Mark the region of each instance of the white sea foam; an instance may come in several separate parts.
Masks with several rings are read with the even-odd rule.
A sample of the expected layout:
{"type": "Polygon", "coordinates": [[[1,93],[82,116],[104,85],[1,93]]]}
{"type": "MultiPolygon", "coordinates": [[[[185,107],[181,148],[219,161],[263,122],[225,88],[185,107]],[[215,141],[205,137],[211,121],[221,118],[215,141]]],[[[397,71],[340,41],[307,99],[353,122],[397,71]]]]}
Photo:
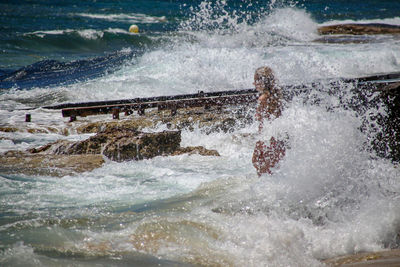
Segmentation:
{"type": "Polygon", "coordinates": [[[258,31],[267,30],[279,35],[282,35],[291,39],[302,41],[311,41],[317,38],[317,25],[311,18],[310,14],[306,13],[305,11],[291,8],[285,8],[276,10],[266,17],[256,26],[258,31]]]}
{"type": "Polygon", "coordinates": [[[98,14],[82,13],[78,13],[76,14],[71,14],[71,16],[77,16],[90,18],[95,19],[99,19],[111,21],[124,21],[132,23],[159,23],[166,22],[166,17],[164,16],[157,17],[155,16],[150,16],[145,14],[141,14],[137,13],[138,14],[98,14]]]}
{"type": "Polygon", "coordinates": [[[387,24],[400,26],[400,17],[396,17],[392,18],[379,19],[359,20],[333,20],[325,22],[320,24],[320,26],[332,25],[339,24],[351,23],[358,24],[368,24],[370,23],[387,24]]]}
{"type": "MultiPolygon", "coordinates": [[[[268,65],[274,69],[282,84],[288,84],[299,83],[321,79],[343,77],[347,78],[364,76],[397,71],[400,65],[399,44],[394,43],[388,44],[338,45],[323,45],[311,44],[291,46],[269,47],[262,48],[258,47],[253,48],[243,47],[236,48],[228,47],[215,47],[215,36],[211,42],[176,45],[173,49],[152,51],[145,54],[137,59],[137,63],[123,67],[120,71],[96,80],[60,88],[68,93],[71,101],[127,98],[186,93],[193,93],[199,90],[208,91],[217,91],[252,87],[252,78],[254,69],[259,66],[268,65]],[[75,94],[79,88],[79,95],[75,94]]],[[[224,42],[222,35],[219,39],[224,42]]]]}
{"type": "MultiPolygon", "coordinates": [[[[207,31],[194,31],[188,26],[182,30],[183,35],[168,37],[172,44],[165,48],[147,52],[119,71],[101,78],[56,89],[65,92],[71,101],[127,98],[197,92],[198,90],[211,91],[246,88],[252,88],[253,71],[257,66],[268,65],[274,69],[281,83],[288,84],[327,78],[363,76],[398,71],[400,64],[399,43],[394,40],[383,43],[357,44],[332,44],[328,45],[311,42],[314,37],[317,24],[312,21],[309,14],[301,10],[287,8],[277,10],[264,16],[256,23],[252,25],[244,23],[233,24],[228,31],[224,28],[207,31]],[[296,17],[296,20],[285,20],[289,17],[296,17]]],[[[93,38],[103,34],[103,32],[87,30],[79,33],[87,38],[93,38]]],[[[119,33],[125,31],[118,29],[105,30],[119,33]]]]}
{"type": "Polygon", "coordinates": [[[79,30],[75,29],[55,30],[42,31],[38,31],[26,33],[23,34],[26,35],[34,35],[43,38],[47,35],[61,35],[75,33],[86,39],[98,39],[103,37],[105,32],[113,33],[118,34],[128,34],[130,33],[126,30],[118,28],[109,28],[104,30],[86,29],[79,30]]]}
{"type": "Polygon", "coordinates": [[[258,66],[269,65],[276,71],[282,83],[338,77],[354,77],[395,71],[399,69],[400,61],[398,50],[400,45],[395,42],[374,44],[322,45],[304,41],[313,39],[316,26],[310,19],[307,13],[293,9],[286,9],[277,11],[254,25],[239,24],[240,30],[222,34],[218,31],[205,32],[201,31],[189,32],[198,42],[190,42],[177,36],[172,49],[146,52],[134,65],[125,67],[117,73],[84,85],[90,97],[101,99],[113,96],[118,97],[145,96],[194,92],[198,90],[212,91],[236,88],[250,88],[254,69],[258,66]],[[298,17],[298,23],[280,21],[279,17],[298,17]],[[278,37],[270,34],[273,28],[282,30],[282,34],[278,37]],[[297,30],[300,24],[306,26],[297,39],[296,35],[297,30]],[[108,90],[108,82],[112,83],[113,90],[108,90]],[[283,35],[287,36],[292,41],[284,41],[283,35]],[[304,43],[297,43],[300,39],[304,43]]]}
{"type": "MultiPolygon", "coordinates": [[[[56,179],[48,177],[1,177],[4,192],[8,192],[7,205],[20,215],[36,217],[20,223],[28,228],[34,222],[39,226],[48,225],[46,218],[53,215],[59,218],[102,218],[89,221],[90,227],[80,230],[81,225],[73,229],[81,234],[71,242],[68,236],[60,237],[60,250],[74,249],[87,255],[115,255],[140,251],[167,259],[197,263],[194,259],[209,259],[210,265],[229,263],[238,266],[318,266],[320,259],[356,252],[381,250],[398,233],[400,192],[399,169],[387,160],[374,157],[365,147],[368,137],[359,131],[361,117],[341,106],[338,97],[325,94],[323,86],[312,93],[321,100],[319,105],[313,105],[300,96],[288,104],[281,117],[270,124],[259,137],[255,123],[233,133],[214,133],[207,135],[199,129],[182,131],[182,146],[199,145],[218,150],[222,157],[206,157],[191,155],[152,159],[138,162],[113,163],[108,161],[102,168],[84,174],[56,179]],[[255,141],[262,138],[267,140],[281,131],[289,136],[290,148],[272,176],[257,177],[251,163],[251,157],[255,141]],[[133,245],[138,240],[144,243],[142,249],[133,245]],[[97,250],[93,244],[101,244],[97,250]]],[[[231,18],[229,27],[209,28],[188,24],[175,36],[169,36],[169,46],[148,51],[114,73],[93,80],[50,89],[73,101],[128,98],[206,91],[251,88],[254,69],[263,65],[272,66],[281,84],[306,83],[316,79],[363,76],[377,73],[400,71],[400,43],[392,41],[382,44],[334,44],[324,45],[311,42],[317,25],[306,12],[296,9],[281,9],[265,15],[254,24],[240,23],[231,18]]],[[[14,147],[19,149],[48,141],[45,136],[18,133],[0,143],[3,152],[13,146],[11,140],[34,139],[14,147]]],[[[44,89],[34,89],[28,92],[15,91],[0,96],[3,103],[14,103],[46,94],[44,89]]],[[[3,123],[12,124],[22,123],[24,111],[2,110],[0,115],[3,123]]],[[[47,123],[60,125],[60,117],[39,110],[41,125],[47,123]]],[[[13,259],[25,251],[30,255],[30,247],[18,246],[7,252],[13,259]]],[[[48,227],[48,234],[58,235],[57,227],[48,227]]],[[[340,89],[347,96],[351,89],[344,86],[340,89]]],[[[222,12],[224,19],[232,15],[222,12]]],[[[3,227],[17,227],[11,223],[3,227]]],[[[373,113],[382,110],[368,110],[373,113]]]]}
{"type": "Polygon", "coordinates": [[[236,144],[220,136],[205,137],[196,134],[198,144],[213,138],[212,145],[223,151],[228,151],[227,147],[233,148],[231,152],[223,155],[231,167],[222,171],[226,178],[206,184],[195,195],[202,196],[203,192],[213,200],[205,203],[194,203],[194,208],[182,218],[154,218],[154,223],[162,228],[163,220],[177,221],[177,228],[185,219],[205,224],[220,234],[218,240],[208,240],[205,244],[197,239],[191,240],[189,236],[181,237],[189,239],[183,252],[179,241],[170,241],[157,251],[156,255],[177,260],[186,260],[194,256],[207,258],[212,262],[220,262],[230,258],[238,267],[248,263],[252,266],[287,266],[291,265],[310,266],[319,266],[320,262],[316,260],[344,254],[381,250],[383,241],[396,235],[396,229],[399,219],[399,199],[394,198],[387,190],[398,192],[400,184],[397,178],[400,172],[390,163],[384,160],[371,160],[369,154],[364,147],[365,136],[358,131],[360,121],[349,111],[329,112],[323,107],[306,106],[294,103],[288,107],[284,114],[269,127],[264,134],[268,136],[268,132],[275,132],[274,128],[284,129],[290,137],[290,146],[283,161],[273,175],[254,180],[255,175],[250,175],[252,167],[243,161],[251,155],[250,144],[243,144],[235,154],[236,144]],[[237,166],[244,173],[235,178],[239,173],[233,166],[237,166]],[[199,251],[193,242],[200,242],[199,246],[204,246],[199,251]],[[209,213],[214,207],[222,213],[209,213]],[[242,159],[235,158],[239,155],[245,155],[242,159]]]}

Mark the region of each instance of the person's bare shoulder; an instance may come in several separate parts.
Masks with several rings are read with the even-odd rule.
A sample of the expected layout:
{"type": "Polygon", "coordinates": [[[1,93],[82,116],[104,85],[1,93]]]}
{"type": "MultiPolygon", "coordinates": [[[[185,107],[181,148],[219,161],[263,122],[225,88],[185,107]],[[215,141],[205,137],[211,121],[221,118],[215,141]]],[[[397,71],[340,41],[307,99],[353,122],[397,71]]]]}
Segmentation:
{"type": "Polygon", "coordinates": [[[265,94],[261,94],[258,99],[259,99],[260,102],[266,101],[268,98],[269,97],[265,94]]]}

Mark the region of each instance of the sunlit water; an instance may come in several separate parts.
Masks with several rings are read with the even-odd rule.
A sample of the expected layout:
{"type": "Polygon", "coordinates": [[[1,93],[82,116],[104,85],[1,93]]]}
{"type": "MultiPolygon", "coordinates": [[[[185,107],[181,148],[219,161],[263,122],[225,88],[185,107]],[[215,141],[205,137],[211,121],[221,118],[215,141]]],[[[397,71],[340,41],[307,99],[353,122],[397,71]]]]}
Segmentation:
{"type": "MultiPolygon", "coordinates": [[[[221,157],[205,157],[197,155],[186,155],[120,163],[108,162],[94,171],[61,178],[2,174],[0,178],[0,265],[35,266],[75,265],[79,266],[132,264],[137,266],[198,264],[216,266],[319,266],[322,259],[363,251],[375,251],[394,246],[400,225],[400,170],[389,160],[376,157],[366,144],[373,131],[362,132],[358,129],[369,114],[385,113],[385,109],[372,109],[361,116],[339,101],[338,96],[326,94],[328,87],[321,85],[312,92],[320,100],[318,106],[301,95],[287,104],[282,116],[269,124],[261,134],[257,133],[258,125],[253,124],[230,133],[205,133],[199,129],[182,131],[182,146],[202,146],[219,151],[221,157]],[[255,142],[282,133],[289,136],[290,148],[272,175],[258,178],[250,160],[255,142]]],[[[257,22],[240,21],[221,1],[216,4],[203,3],[193,9],[191,15],[181,22],[176,32],[147,38],[160,38],[162,45],[135,56],[114,72],[97,78],[72,84],[25,90],[11,89],[0,93],[0,125],[22,125],[26,111],[17,109],[58,103],[192,93],[198,90],[211,91],[251,88],[254,69],[265,64],[274,70],[281,84],[306,84],[317,79],[358,77],[400,70],[400,39],[378,36],[366,44],[323,44],[316,42],[318,24],[304,9],[289,7],[260,12],[257,22]],[[224,27],[214,26],[224,22],[224,27]]],[[[32,148],[61,138],[79,140],[88,136],[19,133],[1,133],[0,151],[32,148]]],[[[48,124],[60,130],[67,121],[58,112],[40,109],[34,109],[32,126],[41,127],[48,124]]],[[[121,15],[102,17],[98,14],[79,13],[79,16],[110,20],[130,19],[121,15]]],[[[141,17],[150,23],[162,23],[166,18],[155,16],[141,17]]],[[[340,94],[350,99],[352,86],[342,85],[340,94]]],[[[400,25],[400,18],[391,18],[390,23],[400,25]]],[[[93,38],[97,36],[95,32],[81,32],[93,38]]],[[[377,19],[362,22],[388,22],[377,19]]],[[[122,52],[131,53],[132,49],[126,47],[122,52]]]]}

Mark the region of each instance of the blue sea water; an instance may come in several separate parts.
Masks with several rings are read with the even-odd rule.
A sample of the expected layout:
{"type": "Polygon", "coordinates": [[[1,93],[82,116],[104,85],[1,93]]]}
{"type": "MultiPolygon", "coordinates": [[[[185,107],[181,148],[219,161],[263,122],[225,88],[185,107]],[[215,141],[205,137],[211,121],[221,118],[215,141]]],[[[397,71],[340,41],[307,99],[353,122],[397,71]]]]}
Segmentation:
{"type": "MultiPolygon", "coordinates": [[[[291,148],[273,175],[258,178],[250,162],[258,126],[252,124],[229,133],[205,133],[200,129],[182,131],[182,146],[199,145],[218,150],[222,157],[186,155],[123,163],[107,162],[102,168],[89,172],[57,178],[40,175],[10,174],[0,169],[0,265],[9,266],[198,266],[320,266],[322,259],[365,251],[376,251],[398,246],[400,214],[400,169],[388,159],[378,157],[365,146],[374,133],[373,126],[365,132],[358,131],[367,118],[386,113],[382,107],[372,107],[361,116],[346,107],[351,98],[351,86],[343,83],[341,97],[329,94],[329,85],[313,89],[313,96],[319,98],[318,105],[301,96],[290,102],[281,117],[270,124],[262,134],[266,138],[283,130],[291,136],[291,148]]],[[[58,111],[46,110],[41,106],[64,103],[194,93],[199,90],[212,91],[251,88],[254,69],[265,64],[273,68],[281,84],[308,84],[316,80],[358,77],[400,71],[400,39],[397,35],[342,36],[347,42],[328,43],[318,42],[317,27],[339,23],[385,23],[400,26],[400,1],[378,0],[220,1],[38,1],[0,1],[0,127],[18,127],[16,132],[0,132],[0,152],[33,148],[59,139],[78,140],[88,137],[75,134],[65,136],[62,129],[69,123],[58,111]],[[25,109],[32,109],[33,123],[24,123],[25,109]],[[139,25],[139,34],[129,33],[131,24],[139,25]],[[49,129],[56,129],[34,135],[30,129],[49,129]]],[[[96,115],[83,120],[97,121],[96,115]]],[[[165,130],[161,125],[152,131],[165,130]]]]}
{"type": "MultiPolygon", "coordinates": [[[[0,70],[4,80],[9,73],[32,64],[39,63],[30,67],[42,74],[43,68],[47,71],[54,69],[54,62],[45,60],[55,60],[61,62],[81,61],[76,64],[58,67],[66,72],[57,74],[53,81],[51,76],[46,78],[47,82],[40,81],[38,76],[37,86],[53,85],[63,81],[68,82],[102,75],[106,70],[116,70],[126,57],[132,57],[144,51],[169,46],[171,41],[168,37],[182,29],[181,25],[186,20],[198,16],[192,12],[204,3],[200,1],[123,1],[117,3],[113,1],[99,1],[82,3],[74,1],[64,1],[53,3],[53,1],[6,1],[1,3],[0,70]],[[105,57],[101,65],[95,62],[96,70],[88,69],[91,64],[86,60],[98,57],[105,57]],[[131,34],[128,30],[131,24],[138,24],[141,34],[131,34]],[[130,53],[120,55],[127,48],[130,53]],[[79,74],[75,75],[76,69],[79,69],[79,74]],[[122,57],[117,61],[115,57],[122,57]]],[[[211,30],[216,28],[228,30],[237,27],[228,20],[253,25],[275,8],[291,6],[307,11],[314,21],[318,23],[335,20],[366,20],[392,18],[397,17],[400,7],[400,3],[396,1],[366,1],[361,4],[357,1],[231,1],[218,2],[219,10],[215,10],[206,18],[211,20],[195,26],[198,30],[203,29],[211,30]],[[228,17],[218,20],[221,15],[226,16],[225,12],[231,13],[228,17]]],[[[25,88],[34,87],[36,82],[25,84],[20,77],[18,82],[2,82],[0,88],[9,88],[14,85],[25,88]]]]}

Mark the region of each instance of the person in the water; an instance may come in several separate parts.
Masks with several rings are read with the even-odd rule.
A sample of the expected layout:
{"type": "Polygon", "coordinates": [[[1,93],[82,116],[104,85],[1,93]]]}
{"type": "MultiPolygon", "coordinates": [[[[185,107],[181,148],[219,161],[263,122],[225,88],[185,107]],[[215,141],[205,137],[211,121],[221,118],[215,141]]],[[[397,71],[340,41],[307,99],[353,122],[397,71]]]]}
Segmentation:
{"type": "MultiPolygon", "coordinates": [[[[256,110],[256,118],[259,122],[259,133],[263,128],[266,120],[272,120],[281,116],[283,106],[282,99],[283,98],[281,89],[276,83],[273,71],[268,67],[261,67],[256,70],[254,77],[254,84],[256,89],[260,94],[258,101],[258,106],[256,110]]],[[[265,173],[272,174],[271,169],[276,166],[279,161],[285,156],[286,150],[286,146],[285,141],[277,137],[271,137],[268,144],[262,141],[257,141],[254,151],[252,159],[253,164],[256,169],[259,176],[265,173]]]]}

